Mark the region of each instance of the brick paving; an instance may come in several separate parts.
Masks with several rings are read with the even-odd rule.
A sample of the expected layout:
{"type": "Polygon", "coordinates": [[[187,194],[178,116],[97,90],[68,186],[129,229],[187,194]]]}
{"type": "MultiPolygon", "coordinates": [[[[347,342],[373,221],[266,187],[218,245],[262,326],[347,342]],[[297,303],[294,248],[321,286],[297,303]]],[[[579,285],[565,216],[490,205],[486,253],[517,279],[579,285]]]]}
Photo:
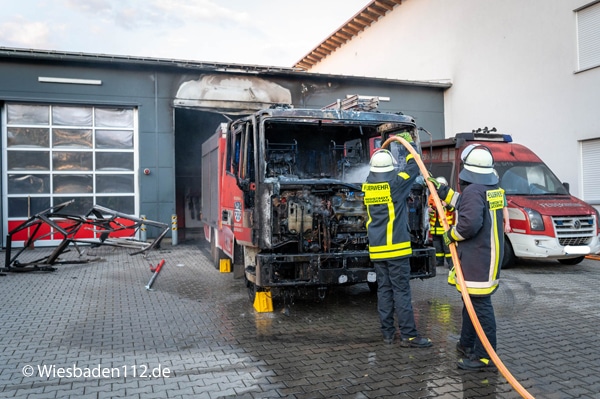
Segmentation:
{"type": "MultiPolygon", "coordinates": [[[[209,253],[201,241],[188,240],[174,247],[167,243],[147,256],[129,254],[131,250],[110,247],[86,248],[84,258],[102,258],[91,263],[58,265],[55,272],[8,273],[0,278],[0,398],[386,398],[520,398],[499,372],[467,372],[456,369],[455,344],[460,326],[461,299],[458,293],[446,284],[442,268],[434,279],[412,281],[414,307],[420,332],[434,341],[433,348],[415,349],[384,345],[379,330],[375,298],[365,285],[332,289],[324,301],[296,300],[287,315],[278,300],[272,313],[256,313],[252,306],[242,280],[216,270],[209,260],[209,253]],[[164,258],[166,263],[151,292],[145,288],[151,276],[150,265],[157,265],[164,258]],[[43,366],[56,374],[40,376],[43,366]],[[63,373],[79,370],[81,376],[70,376],[63,373]]],[[[598,289],[600,262],[587,259],[578,266],[564,266],[555,261],[525,262],[503,272],[501,286],[493,298],[498,322],[498,354],[514,376],[536,399],[600,398],[600,348],[597,344],[600,318],[598,289]]],[[[46,248],[24,251],[22,260],[41,258],[46,248]]],[[[81,259],[75,250],[60,259],[81,259]]]]}

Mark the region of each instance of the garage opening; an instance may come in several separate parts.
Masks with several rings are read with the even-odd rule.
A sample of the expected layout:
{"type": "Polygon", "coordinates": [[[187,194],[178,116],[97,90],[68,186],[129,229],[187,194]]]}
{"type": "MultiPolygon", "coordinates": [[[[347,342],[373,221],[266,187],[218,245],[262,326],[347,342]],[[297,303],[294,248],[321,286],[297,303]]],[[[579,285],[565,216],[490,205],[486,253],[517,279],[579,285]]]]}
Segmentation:
{"type": "Polygon", "coordinates": [[[200,218],[201,190],[201,177],[202,173],[201,160],[202,143],[214,134],[220,123],[227,121],[227,117],[218,113],[187,109],[175,109],[175,145],[176,211],[178,219],[178,230],[180,239],[185,240],[203,238],[203,225],[200,218]]]}

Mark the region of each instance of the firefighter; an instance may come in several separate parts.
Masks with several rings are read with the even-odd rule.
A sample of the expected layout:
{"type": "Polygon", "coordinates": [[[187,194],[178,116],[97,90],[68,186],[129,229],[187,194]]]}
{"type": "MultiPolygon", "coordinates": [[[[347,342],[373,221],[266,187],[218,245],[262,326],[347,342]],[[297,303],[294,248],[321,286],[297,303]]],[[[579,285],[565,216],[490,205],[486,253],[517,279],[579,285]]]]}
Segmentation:
{"type": "MultiPolygon", "coordinates": [[[[443,237],[445,230],[441,219],[438,214],[433,198],[430,194],[428,202],[429,210],[430,233],[433,245],[436,251],[436,260],[437,266],[443,266],[447,264],[448,268],[452,269],[452,257],[449,248],[445,243],[443,237]]],[[[442,201],[442,205],[444,206],[446,220],[448,225],[454,225],[454,207],[442,201]]],[[[441,176],[435,179],[441,184],[448,185],[447,180],[441,176]]]]}
{"type": "MultiPolygon", "coordinates": [[[[503,209],[504,230],[504,233],[508,234],[508,233],[512,232],[512,228],[511,228],[509,215],[506,197],[505,195],[505,201],[503,209]]],[[[494,169],[494,173],[499,180],[500,180],[498,172],[494,169]]]]}
{"type": "MultiPolygon", "coordinates": [[[[470,299],[481,326],[494,350],[496,350],[496,323],[491,297],[498,287],[504,245],[503,222],[503,209],[505,202],[504,191],[498,187],[498,178],[494,173],[494,163],[492,154],[487,147],[480,145],[469,145],[461,154],[463,168],[459,175],[461,192],[460,196],[447,186],[439,184],[435,179],[429,178],[436,186],[441,199],[456,206],[457,216],[456,224],[443,234],[447,244],[456,243],[462,271],[470,299]]],[[[458,367],[467,370],[481,370],[493,365],[477,334],[466,308],[463,303],[461,336],[456,348],[462,357],[458,360],[458,367]]],[[[454,269],[451,269],[448,281],[460,291],[460,287],[455,280],[454,269]]]]}
{"type": "MultiPolygon", "coordinates": [[[[411,187],[419,173],[418,165],[410,152],[406,157],[406,166],[401,172],[395,171],[394,159],[390,151],[382,149],[375,152],[370,159],[370,172],[362,188],[368,215],[367,228],[370,258],[374,264],[377,276],[377,287],[378,309],[383,337],[386,344],[393,344],[397,332],[394,322],[394,312],[397,316],[401,339],[400,345],[404,347],[430,347],[432,343],[430,339],[419,336],[416,326],[412,304],[410,281],[410,257],[412,253],[408,223],[407,199],[410,193],[411,187]]],[[[410,143],[414,143],[409,132],[399,134],[410,143]]]]}

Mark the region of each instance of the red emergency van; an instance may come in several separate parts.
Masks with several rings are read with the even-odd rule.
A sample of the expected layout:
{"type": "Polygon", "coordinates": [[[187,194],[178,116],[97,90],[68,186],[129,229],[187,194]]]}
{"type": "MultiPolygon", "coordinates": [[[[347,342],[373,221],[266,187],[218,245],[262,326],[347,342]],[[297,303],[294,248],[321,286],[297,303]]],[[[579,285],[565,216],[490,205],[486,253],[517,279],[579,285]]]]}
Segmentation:
{"type": "Polygon", "coordinates": [[[505,191],[508,204],[509,217],[512,231],[506,235],[503,267],[508,267],[513,264],[516,258],[531,259],[555,259],[564,264],[573,265],[582,261],[586,255],[600,253],[600,231],[598,211],[592,206],[570,194],[568,183],[562,183],[541,159],[527,147],[513,142],[510,135],[487,133],[458,133],[455,137],[422,144],[424,162],[435,177],[443,175],[454,189],[459,190],[458,176],[462,166],[460,156],[463,149],[470,144],[483,144],[491,150],[500,180],[499,184],[505,191]]]}

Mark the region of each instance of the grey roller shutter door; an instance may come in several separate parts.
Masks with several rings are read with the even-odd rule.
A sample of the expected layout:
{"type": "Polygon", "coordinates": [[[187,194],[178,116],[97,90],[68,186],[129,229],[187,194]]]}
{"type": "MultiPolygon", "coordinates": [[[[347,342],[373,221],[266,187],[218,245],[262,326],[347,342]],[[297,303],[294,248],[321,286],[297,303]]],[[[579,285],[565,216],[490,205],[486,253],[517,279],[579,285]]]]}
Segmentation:
{"type": "Polygon", "coordinates": [[[578,69],[583,70],[600,65],[600,3],[596,3],[592,5],[577,11],[577,25],[578,57],[578,69]]]}
{"type": "Polygon", "coordinates": [[[583,191],[583,198],[586,202],[597,205],[600,205],[600,139],[595,139],[581,142],[582,154],[582,161],[583,191]]]}

